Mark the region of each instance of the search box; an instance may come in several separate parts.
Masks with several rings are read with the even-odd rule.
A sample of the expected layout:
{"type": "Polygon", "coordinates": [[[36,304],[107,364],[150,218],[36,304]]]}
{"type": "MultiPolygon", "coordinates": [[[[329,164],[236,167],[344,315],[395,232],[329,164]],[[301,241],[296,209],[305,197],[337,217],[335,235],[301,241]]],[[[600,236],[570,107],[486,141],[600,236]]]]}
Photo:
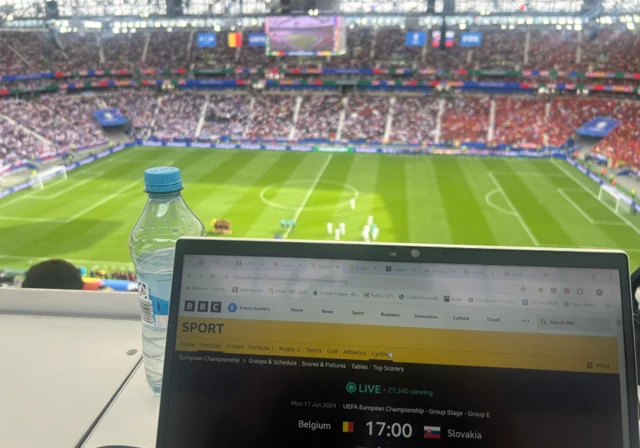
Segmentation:
{"type": "Polygon", "coordinates": [[[580,317],[556,315],[538,315],[537,328],[541,330],[547,330],[554,331],[561,330],[566,331],[585,332],[610,333],[610,322],[608,318],[594,317],[580,317]]]}

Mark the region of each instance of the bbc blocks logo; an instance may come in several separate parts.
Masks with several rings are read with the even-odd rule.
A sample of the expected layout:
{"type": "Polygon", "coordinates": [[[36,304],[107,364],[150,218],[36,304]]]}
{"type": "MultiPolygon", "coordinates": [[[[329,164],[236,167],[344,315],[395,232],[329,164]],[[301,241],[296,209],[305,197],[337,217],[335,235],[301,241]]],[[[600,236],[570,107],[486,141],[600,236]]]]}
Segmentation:
{"type": "Polygon", "coordinates": [[[222,303],[215,301],[190,301],[185,301],[184,310],[186,312],[209,313],[221,313],[222,307],[222,303]]]}

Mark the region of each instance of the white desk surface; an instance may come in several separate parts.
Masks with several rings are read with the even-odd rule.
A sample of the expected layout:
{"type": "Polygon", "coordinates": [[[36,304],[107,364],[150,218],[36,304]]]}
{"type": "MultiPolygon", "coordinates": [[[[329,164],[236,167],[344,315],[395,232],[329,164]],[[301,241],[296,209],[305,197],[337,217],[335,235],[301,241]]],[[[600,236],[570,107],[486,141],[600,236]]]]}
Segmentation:
{"type": "Polygon", "coordinates": [[[2,359],[0,370],[0,445],[14,448],[29,447],[72,447],[77,444],[141,357],[140,322],[133,320],[82,319],[77,318],[0,315],[0,352],[2,359]],[[137,349],[137,354],[126,355],[130,349],[137,349]]]}
{"type": "Polygon", "coordinates": [[[136,372],[108,410],[99,424],[83,446],[83,448],[95,448],[105,445],[115,445],[119,444],[147,448],[155,447],[160,399],[160,396],[153,393],[147,384],[143,366],[141,363],[136,372]]]}

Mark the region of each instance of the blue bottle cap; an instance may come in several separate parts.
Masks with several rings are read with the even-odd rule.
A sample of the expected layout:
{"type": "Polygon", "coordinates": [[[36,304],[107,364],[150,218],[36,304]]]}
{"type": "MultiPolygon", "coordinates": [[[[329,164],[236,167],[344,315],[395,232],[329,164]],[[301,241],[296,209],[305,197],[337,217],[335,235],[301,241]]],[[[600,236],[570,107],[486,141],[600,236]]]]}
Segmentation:
{"type": "Polygon", "coordinates": [[[181,191],[183,187],[180,170],[175,167],[164,166],[147,169],[144,174],[145,190],[148,193],[165,193],[181,191]]]}

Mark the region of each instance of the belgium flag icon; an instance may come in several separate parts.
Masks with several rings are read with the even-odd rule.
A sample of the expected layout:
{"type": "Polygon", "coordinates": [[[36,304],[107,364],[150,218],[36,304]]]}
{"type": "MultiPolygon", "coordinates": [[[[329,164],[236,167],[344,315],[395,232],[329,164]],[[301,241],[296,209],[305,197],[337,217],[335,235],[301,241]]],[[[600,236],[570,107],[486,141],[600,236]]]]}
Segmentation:
{"type": "Polygon", "coordinates": [[[354,422],[352,422],[344,421],[342,427],[342,432],[345,433],[353,433],[354,431],[354,422]]]}

